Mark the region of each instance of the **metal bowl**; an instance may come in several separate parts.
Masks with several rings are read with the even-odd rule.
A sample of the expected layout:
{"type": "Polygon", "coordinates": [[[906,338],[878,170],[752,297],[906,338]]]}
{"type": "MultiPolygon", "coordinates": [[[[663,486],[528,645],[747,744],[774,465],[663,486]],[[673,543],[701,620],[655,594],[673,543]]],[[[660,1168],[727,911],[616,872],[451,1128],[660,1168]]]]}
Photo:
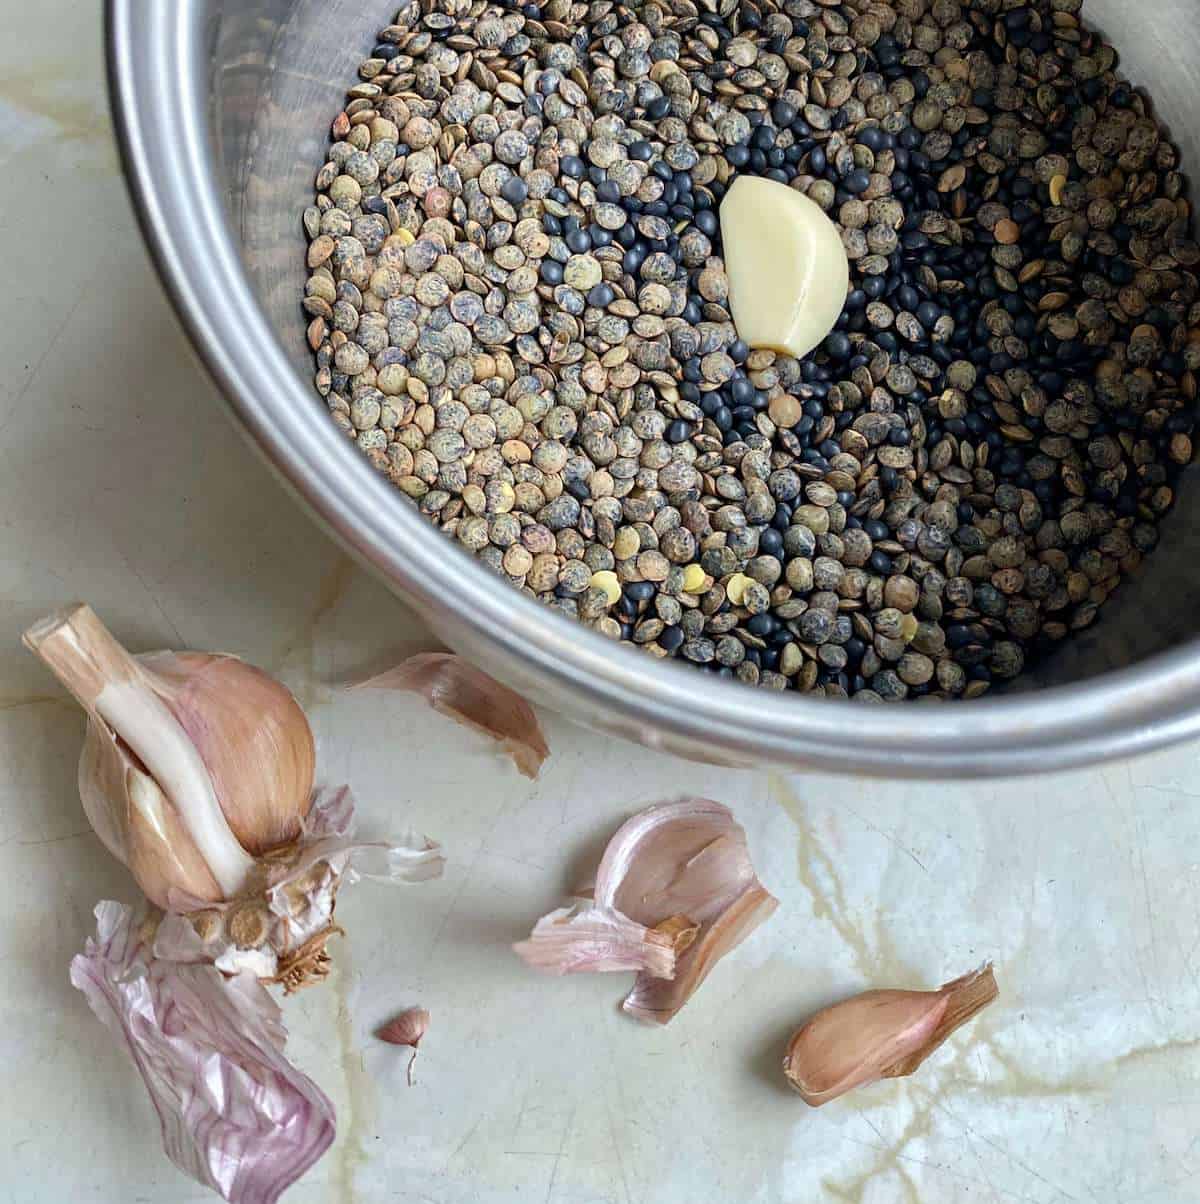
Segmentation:
{"type": "MultiPolygon", "coordinates": [[[[589,725],[694,758],[725,764],[805,766],[879,775],[980,776],[1055,769],[1143,751],[1200,733],[1200,648],[1195,639],[1200,563],[1200,492],[1188,488],[1138,579],[1123,586],[1097,623],[999,697],[959,704],[874,707],[746,688],[615,645],[508,587],[429,524],[328,421],[312,382],[299,302],[305,278],[299,217],[324,154],[329,123],[376,31],[393,17],[395,0],[107,0],[112,101],[132,195],[163,280],[206,365],[224,391],[235,416],[272,465],[340,541],[426,619],[441,639],[529,697],[589,725]]],[[[1129,77],[1148,86],[1192,167],[1200,162],[1200,33],[1193,0],[1093,0],[1085,12],[1119,47],[1129,77]]]]}

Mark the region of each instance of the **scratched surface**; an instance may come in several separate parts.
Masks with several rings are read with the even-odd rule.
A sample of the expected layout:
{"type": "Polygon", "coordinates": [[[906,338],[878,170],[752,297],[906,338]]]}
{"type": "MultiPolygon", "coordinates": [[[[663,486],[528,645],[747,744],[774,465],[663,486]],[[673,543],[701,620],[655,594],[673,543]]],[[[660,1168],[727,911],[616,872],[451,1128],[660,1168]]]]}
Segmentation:
{"type": "Polygon", "coordinates": [[[0,3],[0,235],[6,268],[0,333],[0,733],[0,1098],[4,1099],[0,1202],[199,1203],[206,1200],[161,1159],[154,1120],[134,1071],[107,1043],[65,974],[99,897],[129,898],[130,881],[86,830],[72,779],[83,724],[17,642],[22,627],[54,605],[85,595],[133,647],[181,645],[234,650],[281,673],[313,710],[326,780],[352,782],[371,825],[413,823],[445,842],[450,859],[444,881],[398,893],[365,884],[344,897],[334,979],[286,1005],[294,1059],[332,1095],[340,1114],[337,1146],[287,1198],[290,1204],[834,1204],[1200,1201],[1200,787],[1196,746],[1128,765],[1022,784],[867,786],[830,778],[782,778],[688,766],[545,719],[553,757],[532,787],[478,739],[404,697],[339,696],[330,684],[394,651],[429,645],[419,625],[313,530],[234,435],[195,369],[148,269],[127,208],[105,124],[94,5],[45,0],[35,9],[6,0],[0,3]],[[775,918],[721,967],[668,1030],[642,1029],[616,1012],[626,978],[532,979],[506,950],[560,895],[631,807],[686,790],[727,801],[746,825],[762,876],[783,903],[775,918]],[[782,1088],[777,1066],[787,1032],[813,1008],[866,985],[933,986],[989,957],[996,961],[1002,1000],[909,1080],[879,1086],[813,1113],[782,1088]],[[403,1058],[369,1033],[389,1013],[419,1001],[434,1015],[412,1090],[403,1085],[403,1058]]]}

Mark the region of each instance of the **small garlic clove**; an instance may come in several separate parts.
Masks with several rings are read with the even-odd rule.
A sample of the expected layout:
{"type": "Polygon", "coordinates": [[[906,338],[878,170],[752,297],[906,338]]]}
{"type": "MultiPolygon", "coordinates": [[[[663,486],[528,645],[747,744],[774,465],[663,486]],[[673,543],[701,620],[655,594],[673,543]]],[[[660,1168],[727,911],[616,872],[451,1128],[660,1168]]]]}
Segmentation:
{"type": "Polygon", "coordinates": [[[536,780],[549,749],[533,709],[527,701],[459,656],[447,653],[422,653],[409,658],[396,667],[357,684],[354,688],[404,690],[420,694],[437,711],[500,742],[522,775],[536,780]]]}
{"type": "Polygon", "coordinates": [[[377,1032],[378,1039],[388,1043],[416,1048],[428,1029],[430,1021],[430,1013],[422,1007],[411,1007],[381,1027],[377,1032]]]}
{"type": "Polygon", "coordinates": [[[405,1011],[378,1030],[377,1035],[380,1040],[391,1044],[411,1047],[413,1052],[408,1062],[406,1073],[407,1081],[410,1087],[414,1084],[413,1070],[420,1042],[428,1028],[430,1020],[429,1011],[420,1007],[414,1007],[405,1011]]]}
{"type": "Polygon", "coordinates": [[[933,991],[871,990],[820,1011],[791,1037],[784,1058],[784,1074],[806,1102],[815,1108],[858,1087],[889,1077],[910,1076],[956,1029],[997,998],[998,990],[990,963],[933,991]]]}

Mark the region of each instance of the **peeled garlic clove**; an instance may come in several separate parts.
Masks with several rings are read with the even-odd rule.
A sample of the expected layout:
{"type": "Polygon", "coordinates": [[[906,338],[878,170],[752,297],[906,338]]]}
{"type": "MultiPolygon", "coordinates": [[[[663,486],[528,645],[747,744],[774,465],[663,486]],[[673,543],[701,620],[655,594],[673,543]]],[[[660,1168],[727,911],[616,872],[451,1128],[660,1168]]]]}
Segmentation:
{"type": "Polygon", "coordinates": [[[859,1087],[885,1078],[911,1075],[955,1030],[997,998],[998,991],[991,963],[934,991],[871,990],[819,1012],[792,1036],[785,1053],[784,1070],[789,1082],[813,1108],[859,1087]]]}
{"type": "Polygon", "coordinates": [[[531,967],[553,975],[595,972],[645,972],[657,978],[674,978],[676,934],[656,930],[635,922],[615,909],[597,906],[583,906],[574,908],[561,908],[541,918],[535,926],[529,939],[513,946],[515,952],[531,967]]]}
{"type": "Polygon", "coordinates": [[[849,261],[837,228],[816,203],[791,187],[766,178],[742,175],[728,189],[719,211],[731,314],[739,336],[753,348],[771,349],[799,359],[815,349],[835,327],[846,300],[849,283],[849,261]]]}
{"type": "Polygon", "coordinates": [[[25,632],[24,643],[48,665],[89,714],[89,735],[81,758],[80,787],[84,808],[107,847],[123,859],[150,900],[169,908],[174,894],[206,902],[232,897],[244,886],[258,854],[298,838],[311,802],[315,750],[306,718],[285,688],[236,658],[202,654],[157,654],[141,660],[128,654],[87,606],[77,606],[42,620],[25,632]]]}
{"type": "Polygon", "coordinates": [[[459,656],[447,653],[424,653],[413,656],[394,668],[358,684],[355,688],[405,690],[422,695],[435,710],[500,742],[522,775],[530,779],[536,779],[549,750],[533,709],[524,699],[459,656]]]}
{"type": "Polygon", "coordinates": [[[622,1007],[637,1019],[665,1024],[680,1010],[716,964],[774,911],[778,904],[756,878],[743,830],[726,807],[710,800],[687,798],[652,806],[626,822],[609,842],[597,873],[592,903],[576,913],[564,909],[541,919],[529,941],[516,948],[522,957],[563,973],[577,970],[638,969],[637,981],[622,1007]],[[577,944],[567,918],[574,914],[576,923],[593,924],[599,916],[607,920],[606,943],[599,943],[598,933],[582,928],[583,942],[577,944]],[[673,974],[666,973],[668,947],[674,966],[673,974]],[[618,948],[616,933],[628,938],[618,948]],[[665,944],[661,957],[656,950],[660,941],[665,944]]]}

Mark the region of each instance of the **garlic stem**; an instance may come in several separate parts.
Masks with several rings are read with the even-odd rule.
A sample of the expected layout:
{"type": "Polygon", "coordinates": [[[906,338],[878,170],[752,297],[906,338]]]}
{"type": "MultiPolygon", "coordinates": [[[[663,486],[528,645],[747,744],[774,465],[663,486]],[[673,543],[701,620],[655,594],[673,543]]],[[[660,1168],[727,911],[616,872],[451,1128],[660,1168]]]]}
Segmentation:
{"type": "Polygon", "coordinates": [[[138,757],[175,808],[226,898],[240,890],[254,862],[238,842],[222,812],[208,769],[188,735],[150,684],[148,674],[113,637],[89,606],[79,605],[39,622],[25,633],[24,643],[39,655],[86,710],[104,720],[138,757]]]}
{"type": "Polygon", "coordinates": [[[140,758],[181,815],[192,838],[226,898],[240,890],[254,862],[237,841],[222,812],[207,768],[181,725],[158,696],[140,680],[106,684],[97,701],[97,712],[118,733],[140,758]]]}

